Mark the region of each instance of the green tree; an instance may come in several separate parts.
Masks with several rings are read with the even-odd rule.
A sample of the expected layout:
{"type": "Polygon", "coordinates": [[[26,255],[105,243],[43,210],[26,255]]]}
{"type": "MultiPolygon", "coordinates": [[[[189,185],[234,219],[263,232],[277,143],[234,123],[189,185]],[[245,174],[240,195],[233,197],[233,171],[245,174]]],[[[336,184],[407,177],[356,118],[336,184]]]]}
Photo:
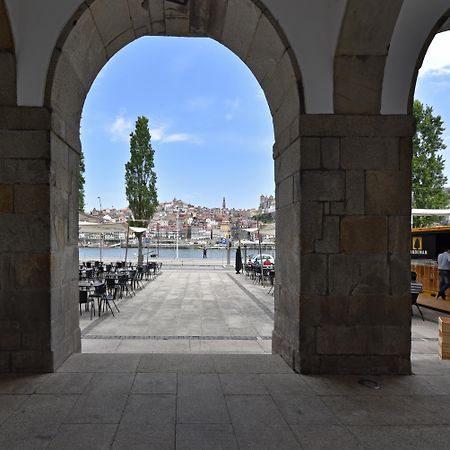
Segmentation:
{"type": "MultiPolygon", "coordinates": [[[[416,120],[416,133],[413,139],[412,182],[412,189],[413,195],[412,204],[413,208],[426,208],[433,209],[446,208],[448,204],[448,196],[444,189],[447,179],[443,173],[445,161],[441,153],[446,147],[443,141],[442,135],[444,131],[443,122],[440,116],[434,116],[432,107],[424,105],[419,101],[415,100],[413,106],[413,113],[416,120]]],[[[414,217],[414,226],[427,226],[436,221],[435,217],[414,217]]]]}
{"type": "MultiPolygon", "coordinates": [[[[154,171],[154,151],[151,145],[151,137],[148,125],[148,119],[143,116],[139,116],[135,125],[135,131],[130,134],[130,160],[125,166],[126,195],[134,220],[130,225],[141,227],[145,227],[154,214],[158,204],[156,182],[157,177],[154,171]]],[[[142,233],[137,234],[139,246],[138,255],[138,264],[142,264],[143,260],[142,249],[142,233]]]]}
{"type": "Polygon", "coordinates": [[[79,211],[84,211],[85,205],[85,188],[84,190],[85,182],[85,166],[84,155],[82,151],[80,156],[79,171],[79,211]]]}

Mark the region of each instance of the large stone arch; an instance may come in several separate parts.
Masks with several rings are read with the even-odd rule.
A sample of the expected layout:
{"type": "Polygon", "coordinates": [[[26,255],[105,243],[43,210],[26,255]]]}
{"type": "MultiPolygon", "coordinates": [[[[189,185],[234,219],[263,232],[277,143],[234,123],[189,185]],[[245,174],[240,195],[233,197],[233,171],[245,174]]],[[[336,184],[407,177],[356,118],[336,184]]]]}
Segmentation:
{"type": "Polygon", "coordinates": [[[80,151],[79,128],[81,113],[85,98],[96,75],[114,54],[133,40],[146,35],[199,36],[210,37],[220,42],[240,57],[256,77],[265,92],[273,118],[276,141],[274,149],[279,221],[292,229],[292,236],[282,233],[278,245],[280,268],[285,268],[278,279],[275,297],[276,301],[275,350],[292,363],[294,353],[298,351],[299,281],[294,282],[292,272],[296,274],[299,263],[299,238],[294,234],[299,224],[296,193],[294,187],[299,171],[299,118],[302,107],[302,98],[300,74],[288,42],[267,10],[258,2],[248,0],[208,1],[192,1],[185,5],[163,0],[97,0],[81,6],[66,26],[58,41],[51,61],[45,95],[45,105],[51,112],[50,155],[50,181],[51,325],[51,344],[54,368],[74,351],[79,351],[80,341],[76,304],[77,274],[78,206],[77,193],[78,165],[80,151]],[[286,329],[293,329],[289,336],[286,329]]]}
{"type": "Polygon", "coordinates": [[[412,103],[418,72],[421,66],[427,50],[437,32],[449,30],[450,4],[449,0],[442,0],[427,4],[420,2],[415,2],[408,7],[404,5],[401,10],[392,37],[384,73],[381,109],[381,114],[411,114],[412,108],[412,103]]]}

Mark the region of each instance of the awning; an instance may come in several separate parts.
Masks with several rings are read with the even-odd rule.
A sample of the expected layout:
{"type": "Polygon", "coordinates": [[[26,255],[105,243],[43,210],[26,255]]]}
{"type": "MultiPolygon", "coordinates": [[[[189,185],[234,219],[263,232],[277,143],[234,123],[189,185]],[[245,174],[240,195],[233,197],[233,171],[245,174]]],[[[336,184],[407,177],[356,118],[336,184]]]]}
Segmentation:
{"type": "MultiPolygon", "coordinates": [[[[79,233],[104,233],[123,232],[127,232],[128,227],[128,223],[97,223],[83,222],[79,222],[79,233]]],[[[129,227],[130,231],[137,234],[146,232],[148,228],[136,227],[129,227]]]]}
{"type": "Polygon", "coordinates": [[[128,227],[127,223],[99,223],[83,222],[79,222],[79,233],[103,233],[126,232],[128,227]]]}
{"type": "Polygon", "coordinates": [[[139,234],[144,232],[147,231],[147,228],[137,227],[130,227],[130,230],[131,232],[139,234]]]}
{"type": "Polygon", "coordinates": [[[450,209],[412,209],[412,216],[450,216],[450,209]]]}

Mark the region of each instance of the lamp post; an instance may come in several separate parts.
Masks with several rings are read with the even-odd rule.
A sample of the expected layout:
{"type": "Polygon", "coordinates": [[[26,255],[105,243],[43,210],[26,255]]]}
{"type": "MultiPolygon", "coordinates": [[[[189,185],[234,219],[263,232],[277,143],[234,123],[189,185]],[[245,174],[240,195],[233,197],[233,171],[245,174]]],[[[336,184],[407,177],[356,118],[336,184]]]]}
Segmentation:
{"type": "MultiPolygon", "coordinates": [[[[102,262],[102,253],[103,237],[103,233],[100,233],[100,248],[99,246],[100,252],[100,262],[102,262]]],[[[101,202],[101,198],[102,197],[98,196],[100,210],[100,214],[101,214],[102,208],[101,202]]],[[[103,222],[102,220],[101,222],[103,222]]]]}
{"type": "Polygon", "coordinates": [[[179,235],[179,210],[177,207],[176,212],[176,259],[180,258],[179,257],[178,247],[179,235]]]}

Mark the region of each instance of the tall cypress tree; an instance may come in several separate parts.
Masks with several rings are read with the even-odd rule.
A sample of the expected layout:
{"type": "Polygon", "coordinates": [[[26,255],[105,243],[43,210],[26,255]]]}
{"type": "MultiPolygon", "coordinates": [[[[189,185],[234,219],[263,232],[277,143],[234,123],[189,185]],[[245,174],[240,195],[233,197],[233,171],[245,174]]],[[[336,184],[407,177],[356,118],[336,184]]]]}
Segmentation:
{"type": "MultiPolygon", "coordinates": [[[[432,107],[424,105],[418,100],[415,100],[413,106],[413,113],[416,120],[416,133],[413,139],[412,182],[412,187],[413,197],[412,202],[413,208],[438,209],[447,207],[448,203],[448,196],[444,189],[447,179],[444,173],[444,165],[445,161],[441,153],[446,147],[443,141],[442,135],[444,131],[443,122],[440,116],[434,116],[432,107]]],[[[426,226],[435,222],[436,218],[419,216],[414,218],[414,226],[426,226]]]]}
{"type": "MultiPolygon", "coordinates": [[[[151,137],[148,125],[148,118],[139,115],[135,125],[135,131],[130,134],[130,160],[125,166],[126,197],[135,220],[131,225],[142,227],[145,226],[155,213],[158,204],[156,182],[157,177],[154,171],[154,151],[151,144],[151,137]]],[[[138,264],[142,264],[143,260],[142,249],[142,234],[138,234],[139,249],[138,254],[138,264]]]]}

